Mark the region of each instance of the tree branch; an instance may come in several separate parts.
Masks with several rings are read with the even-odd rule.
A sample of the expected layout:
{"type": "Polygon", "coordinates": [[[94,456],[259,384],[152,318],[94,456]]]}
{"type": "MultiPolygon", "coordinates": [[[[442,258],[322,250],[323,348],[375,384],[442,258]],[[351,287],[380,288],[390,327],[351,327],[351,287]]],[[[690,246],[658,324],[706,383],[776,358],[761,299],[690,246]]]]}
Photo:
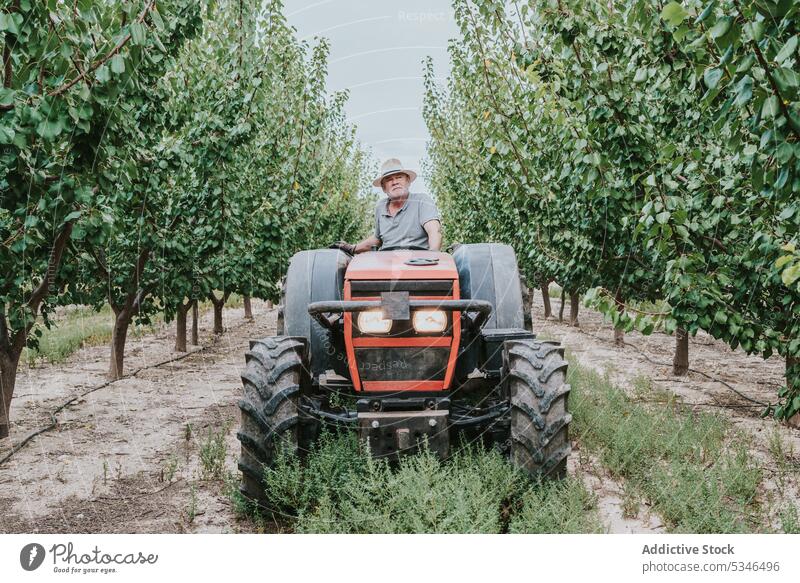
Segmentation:
{"type": "Polygon", "coordinates": [[[27,303],[29,308],[34,312],[37,312],[40,304],[43,299],[48,292],[51,284],[55,277],[62,258],[64,249],[69,240],[74,223],[69,221],[55,239],[46,270],[40,283],[31,295],[27,303]]]}
{"type": "MultiPolygon", "coordinates": [[[[119,52],[127,43],[131,38],[131,33],[127,33],[117,44],[117,45],[102,58],[94,63],[85,71],[81,73],[73,79],[47,94],[52,97],[57,96],[67,91],[82,80],[89,74],[93,72],[119,52]]],[[[149,4],[145,7],[136,19],[136,23],[141,23],[144,19],[149,11],[153,8],[156,0],[150,0],[149,4]]]]}
{"type": "Polygon", "coordinates": [[[8,330],[6,321],[6,317],[4,311],[6,306],[3,306],[3,311],[0,315],[0,351],[7,351],[10,347],[10,342],[8,336],[8,330]]]}
{"type": "Polygon", "coordinates": [[[95,261],[96,264],[103,273],[106,278],[110,278],[110,274],[108,270],[107,266],[102,257],[97,255],[94,249],[90,248],[88,250],[89,253],[95,261]]]}

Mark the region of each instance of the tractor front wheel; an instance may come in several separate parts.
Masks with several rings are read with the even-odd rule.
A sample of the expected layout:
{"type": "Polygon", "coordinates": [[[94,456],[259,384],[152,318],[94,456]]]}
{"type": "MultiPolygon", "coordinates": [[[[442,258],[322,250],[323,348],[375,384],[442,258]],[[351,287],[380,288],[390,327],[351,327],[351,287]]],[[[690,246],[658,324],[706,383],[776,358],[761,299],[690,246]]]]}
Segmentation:
{"type": "Polygon", "coordinates": [[[307,344],[300,339],[286,336],[275,336],[252,342],[250,350],[246,354],[247,365],[241,376],[243,381],[243,398],[238,402],[241,412],[241,425],[237,435],[241,443],[241,456],[238,466],[242,473],[241,493],[260,504],[266,500],[263,482],[264,467],[273,463],[280,448],[284,447],[301,454],[307,451],[313,430],[308,420],[300,418],[299,399],[309,381],[307,358],[307,344]]]}
{"type": "Polygon", "coordinates": [[[564,351],[559,343],[530,339],[506,340],[504,344],[504,370],[511,410],[510,418],[510,453],[512,462],[533,476],[545,479],[563,479],[566,475],[566,462],[571,449],[568,432],[571,416],[568,411],[568,398],[570,387],[566,382],[567,363],[564,359],[564,351]]]}

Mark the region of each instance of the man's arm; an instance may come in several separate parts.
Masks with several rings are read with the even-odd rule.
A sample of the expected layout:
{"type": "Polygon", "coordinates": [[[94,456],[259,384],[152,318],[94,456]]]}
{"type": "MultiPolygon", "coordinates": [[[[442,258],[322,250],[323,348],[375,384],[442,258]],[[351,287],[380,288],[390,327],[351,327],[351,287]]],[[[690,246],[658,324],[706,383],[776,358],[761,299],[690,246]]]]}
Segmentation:
{"type": "Polygon", "coordinates": [[[354,247],[354,254],[370,251],[373,246],[380,247],[382,241],[373,234],[358,243],[354,247]]]}
{"type": "Polygon", "coordinates": [[[442,239],[440,222],[437,218],[424,223],[423,227],[428,236],[429,248],[432,251],[440,251],[442,239]]]}

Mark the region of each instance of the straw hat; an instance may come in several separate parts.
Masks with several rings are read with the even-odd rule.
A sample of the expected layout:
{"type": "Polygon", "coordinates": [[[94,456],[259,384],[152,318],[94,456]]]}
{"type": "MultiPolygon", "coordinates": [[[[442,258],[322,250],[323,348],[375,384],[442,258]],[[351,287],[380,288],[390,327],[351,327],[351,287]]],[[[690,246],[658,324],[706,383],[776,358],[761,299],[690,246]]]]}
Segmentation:
{"type": "Polygon", "coordinates": [[[411,183],[416,179],[417,175],[414,171],[404,168],[399,159],[391,158],[384,162],[381,168],[380,175],[372,182],[375,187],[381,188],[383,179],[394,174],[401,173],[407,174],[411,183]]]}

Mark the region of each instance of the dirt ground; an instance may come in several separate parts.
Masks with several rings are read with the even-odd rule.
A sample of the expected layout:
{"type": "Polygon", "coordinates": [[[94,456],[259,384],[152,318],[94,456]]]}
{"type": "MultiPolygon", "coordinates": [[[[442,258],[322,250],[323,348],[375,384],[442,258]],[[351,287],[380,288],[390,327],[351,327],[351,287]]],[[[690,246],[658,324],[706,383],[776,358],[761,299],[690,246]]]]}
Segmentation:
{"type": "MultiPolygon", "coordinates": [[[[0,468],[0,532],[76,533],[89,532],[244,532],[252,526],[236,520],[219,479],[205,479],[200,461],[200,450],[211,432],[226,430],[226,468],[235,471],[239,445],[235,436],[238,417],[237,399],[241,388],[240,374],[249,340],[274,333],[276,312],[253,300],[254,322],[245,321],[242,308],[224,310],[226,333],[213,342],[211,313],[201,314],[200,342],[207,346],[179,361],[149,368],[81,398],[58,414],[58,427],[35,438],[0,468]]],[[[65,365],[43,365],[21,371],[12,408],[12,438],[0,445],[0,459],[25,436],[50,422],[49,412],[66,400],[104,382],[108,364],[108,347],[102,346],[79,350],[65,365]]],[[[173,357],[174,330],[165,327],[154,335],[128,342],[126,372],[153,365],[173,357]]]]}
{"type": "MultiPolygon", "coordinates": [[[[274,333],[276,312],[254,300],[255,322],[245,321],[242,309],[225,309],[226,333],[212,342],[210,312],[201,316],[201,349],[180,360],[156,366],[174,356],[172,328],[129,342],[125,370],[141,372],[86,395],[57,414],[58,426],[34,438],[0,468],[0,532],[71,533],[95,532],[158,533],[191,532],[251,532],[251,522],[237,520],[220,479],[203,476],[200,455],[210,433],[224,433],[226,471],[235,472],[239,446],[235,436],[238,420],[239,377],[249,340],[274,333]]],[[[631,387],[638,377],[648,377],[656,387],[675,392],[686,404],[728,415],[737,427],[753,436],[753,452],[768,465],[774,461],[769,449],[770,434],[776,430],[795,452],[800,452],[800,431],[758,418],[760,409],[719,382],[693,372],[686,378],[671,377],[672,337],[657,333],[650,337],[629,333],[625,348],[614,348],[612,328],[596,313],[582,308],[579,328],[541,319],[541,297],[537,294],[534,312],[535,330],[543,336],[561,340],[582,364],[607,372],[623,386],[631,387]]],[[[0,444],[0,460],[27,435],[51,423],[50,412],[65,401],[105,382],[108,347],[83,348],[63,364],[21,369],[12,410],[12,437],[0,444]]],[[[782,383],[783,361],[776,358],[766,361],[734,351],[704,335],[691,339],[690,367],[727,383],[750,398],[766,402],[774,398],[776,387],[782,383]]],[[[609,532],[660,532],[664,527],[644,506],[635,519],[624,517],[622,486],[610,478],[597,461],[581,453],[578,442],[569,463],[570,473],[580,475],[597,496],[602,518],[609,532]]],[[[800,496],[795,483],[790,495],[800,496]]],[[[791,461],[800,468],[797,456],[791,461]]]]}

